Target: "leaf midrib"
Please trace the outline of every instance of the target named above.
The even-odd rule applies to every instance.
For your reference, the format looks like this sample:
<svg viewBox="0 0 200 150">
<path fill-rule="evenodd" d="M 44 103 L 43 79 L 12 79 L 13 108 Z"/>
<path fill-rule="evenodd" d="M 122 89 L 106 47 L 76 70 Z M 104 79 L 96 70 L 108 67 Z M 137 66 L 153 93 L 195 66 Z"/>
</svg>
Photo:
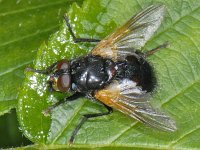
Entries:
<svg viewBox="0 0 200 150">
<path fill-rule="evenodd" d="M 128 144 L 98 144 L 94 144 L 84 145 L 80 144 L 66 145 L 33 145 L 25 147 L 26 148 L 30 148 L 47 149 L 62 149 L 67 148 L 65 149 L 80 148 L 93 149 L 98 148 L 96 149 L 101 148 L 111 148 L 115 149 L 120 148 L 130 148 L 135 149 L 139 148 L 148 149 L 163 150 L 176 149 L 171 147 L 161 145 L 160 144 L 158 148 L 158 145 L 152 145 L 154 144 L 150 145 L 146 146 L 147 145 L 142 145 L 144 143 L 139 143 L 140 145 L 133 145 L 135 146 Z M 183 149 L 188 150 L 188 149 L 180 147 L 178 148 L 177 149 L 185 150 Z M 190 148 L 190 150 L 198 150 L 195 148 Z"/>
</svg>

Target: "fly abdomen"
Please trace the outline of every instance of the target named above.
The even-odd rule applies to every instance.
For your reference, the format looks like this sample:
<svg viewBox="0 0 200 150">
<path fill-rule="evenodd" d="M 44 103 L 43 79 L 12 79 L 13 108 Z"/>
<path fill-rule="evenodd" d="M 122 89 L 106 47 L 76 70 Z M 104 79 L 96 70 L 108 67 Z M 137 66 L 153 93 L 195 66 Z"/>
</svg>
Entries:
<svg viewBox="0 0 200 150">
<path fill-rule="evenodd" d="M 127 56 L 126 61 L 119 61 L 116 63 L 118 68 L 116 76 L 117 77 L 115 78 L 120 80 L 124 78 L 130 79 L 135 82 L 137 83 L 137 85 L 142 87 L 142 90 L 149 92 L 153 91 L 154 88 L 156 83 L 155 77 L 154 77 L 152 68 L 147 61 L 141 58 L 139 61 L 135 56 Z"/>
</svg>

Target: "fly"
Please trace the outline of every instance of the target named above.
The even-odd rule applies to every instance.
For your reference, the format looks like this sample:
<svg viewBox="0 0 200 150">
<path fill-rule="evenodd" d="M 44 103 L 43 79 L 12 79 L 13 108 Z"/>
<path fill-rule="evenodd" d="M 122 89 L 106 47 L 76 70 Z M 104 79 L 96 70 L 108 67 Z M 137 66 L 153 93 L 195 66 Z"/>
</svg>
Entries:
<svg viewBox="0 0 200 150">
<path fill-rule="evenodd" d="M 85 121 L 89 119 L 110 114 L 114 108 L 115 109 L 136 119 L 139 121 L 161 130 L 168 131 L 175 131 L 176 127 L 175 122 L 169 117 L 153 108 L 148 101 L 148 95 L 155 89 L 156 81 L 151 65 L 145 59 L 150 56 L 162 48 L 166 48 L 167 42 L 145 53 L 140 52 L 141 49 L 159 27 L 163 19 L 165 6 L 161 5 L 151 5 L 132 17 L 130 20 L 121 27 L 101 41 L 96 39 L 77 38 L 71 28 L 69 20 L 67 16 L 64 17 L 66 24 L 75 43 L 82 42 L 99 42 L 87 56 L 82 57 L 71 60 L 60 60 L 44 70 L 36 70 L 31 68 L 27 68 L 28 71 L 49 75 L 49 81 L 48 81 L 51 91 L 70 92 L 74 94 L 62 101 L 60 101 L 51 106 L 44 111 L 45 114 L 50 113 L 53 109 L 59 105 L 69 101 L 72 101 L 84 96 L 91 99 L 94 99 L 101 103 L 107 108 L 107 112 L 92 114 L 85 114 L 82 119 L 73 131 L 69 142 L 73 143 L 75 136 Z"/>
</svg>

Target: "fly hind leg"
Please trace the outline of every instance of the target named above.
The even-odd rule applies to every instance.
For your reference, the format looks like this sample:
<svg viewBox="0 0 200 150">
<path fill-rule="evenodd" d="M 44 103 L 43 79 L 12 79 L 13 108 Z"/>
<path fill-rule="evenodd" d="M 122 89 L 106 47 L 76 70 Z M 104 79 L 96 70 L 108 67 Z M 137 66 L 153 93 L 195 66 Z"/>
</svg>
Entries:
<svg viewBox="0 0 200 150">
<path fill-rule="evenodd" d="M 169 46 L 169 42 L 166 42 L 158 46 L 157 47 L 150 50 L 144 53 L 138 50 L 135 51 L 135 53 L 129 55 L 132 55 L 136 57 L 140 62 L 141 60 L 143 64 L 144 60 L 144 59 L 152 55 L 158 51 L 164 48 L 167 48 Z"/>
<path fill-rule="evenodd" d="M 146 52 L 144 55 L 144 57 L 147 57 L 151 55 L 164 48 L 167 48 L 169 46 L 169 42 L 167 42 L 163 43 L 162 45 L 160 45 L 157 47 L 151 50 Z"/>
<path fill-rule="evenodd" d="M 113 109 L 111 107 L 104 105 L 106 107 L 107 111 L 107 112 L 92 114 L 87 114 L 83 115 L 83 117 L 72 133 L 71 137 L 70 138 L 69 143 L 72 144 L 74 140 L 74 139 L 78 132 L 81 127 L 88 119 L 102 116 L 111 114 L 113 111 Z"/>
<path fill-rule="evenodd" d="M 81 42 L 100 42 L 100 40 L 99 39 L 95 39 L 83 38 L 77 38 L 74 33 L 70 24 L 70 22 L 68 16 L 65 15 L 64 18 L 66 22 L 66 24 L 70 33 L 72 37 L 74 42 L 76 43 Z"/>
</svg>

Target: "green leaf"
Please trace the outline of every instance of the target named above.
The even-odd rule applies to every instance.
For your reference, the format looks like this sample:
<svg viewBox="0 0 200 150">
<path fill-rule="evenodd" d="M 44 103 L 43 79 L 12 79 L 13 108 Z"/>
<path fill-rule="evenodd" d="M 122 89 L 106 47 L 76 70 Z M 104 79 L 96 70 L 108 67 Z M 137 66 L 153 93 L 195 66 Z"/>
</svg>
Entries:
<svg viewBox="0 0 200 150">
<path fill-rule="evenodd" d="M 0 104 L 0 116 L 8 112 L 13 108 L 16 106 L 17 106 L 17 100 L 10 100 L 8 101 L 2 101 Z"/>
<path fill-rule="evenodd" d="M 27 65 L 31 64 L 36 54 L 36 51 L 43 41 L 47 39 L 49 35 L 59 28 L 59 19 L 61 19 L 64 13 L 70 5 L 71 1 L 65 0 L 59 0 L 55 1 L 51 0 L 39 0 L 29 1 L 23 0 L 19 1 L 13 0 L 1 0 L 0 3 L 0 65 L 1 63 L 0 72 L 0 116 L 7 112 L 12 108 L 16 107 L 17 101 L 17 95 L 19 88 L 21 84 L 24 79 L 24 69 Z"/>
<path fill-rule="evenodd" d="M 123 148 L 160 149 L 198 149 L 200 146 L 199 142 L 200 126 L 200 94 L 199 90 L 200 82 L 200 61 L 199 56 L 200 52 L 199 48 L 200 44 L 199 24 L 200 22 L 200 0 L 186 1 L 176 1 L 170 0 L 166 1 L 158 0 L 154 1 L 118 0 L 86 0 L 80 9 L 75 3 L 71 8 L 68 14 L 70 18 L 72 27 L 78 37 L 95 38 L 102 39 L 112 32 L 115 28 L 123 24 L 134 14 L 140 10 L 154 3 L 162 3 L 166 6 L 167 10 L 165 18 L 157 33 L 153 36 L 145 46 L 144 50 L 149 50 L 169 40 L 171 46 L 158 52 L 147 60 L 154 66 L 158 82 L 158 86 L 151 99 L 155 106 L 160 108 L 168 113 L 177 123 L 178 130 L 173 133 L 162 132 L 148 127 L 125 115 L 116 111 L 112 114 L 108 116 L 92 119 L 86 122 L 82 127 L 75 138 L 75 142 L 72 147 L 93 148 L 91 147 Z M 62 144 L 67 144 L 71 134 L 83 114 L 106 111 L 103 107 L 84 98 L 77 101 L 70 102 L 53 110 L 51 116 L 45 117 L 41 112 L 52 104 L 68 95 L 64 94 L 48 92 L 47 77 L 44 75 L 27 72 L 23 88 L 20 93 L 19 98 L 18 116 L 23 131 L 26 136 L 34 142 L 50 144 L 49 148 L 59 148 L 55 145 Z M 37 69 L 42 69 L 61 59 L 72 59 L 88 53 L 95 44 L 79 44 L 74 43 L 68 31 L 64 21 L 59 31 L 52 35 L 47 44 L 43 43 L 39 50 L 33 67 Z"/>
</svg>

